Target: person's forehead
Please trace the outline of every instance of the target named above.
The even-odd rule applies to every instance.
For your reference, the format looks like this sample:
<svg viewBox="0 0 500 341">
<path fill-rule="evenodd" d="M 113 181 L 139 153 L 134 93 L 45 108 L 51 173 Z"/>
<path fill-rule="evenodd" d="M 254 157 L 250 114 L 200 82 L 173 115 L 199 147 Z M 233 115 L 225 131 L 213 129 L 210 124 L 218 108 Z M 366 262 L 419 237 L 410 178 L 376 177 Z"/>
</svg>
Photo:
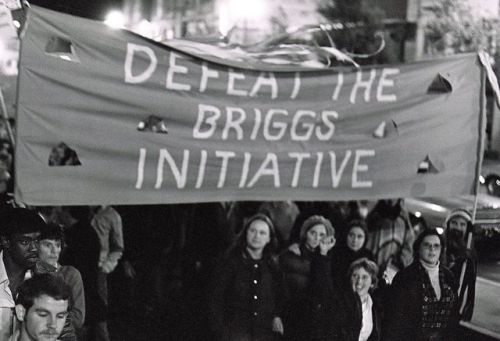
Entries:
<svg viewBox="0 0 500 341">
<path fill-rule="evenodd" d="M 35 298 L 33 302 L 33 306 L 31 307 L 33 311 L 42 310 L 48 311 L 54 313 L 62 313 L 67 311 L 68 305 L 68 300 L 59 300 L 44 294 Z"/>
<path fill-rule="evenodd" d="M 354 233 L 357 234 L 363 234 L 364 236 L 364 230 L 359 226 L 353 226 L 349 229 L 349 233 L 354 234 Z"/>
<path fill-rule="evenodd" d="M 457 216 L 450 219 L 451 222 L 466 224 L 467 222 L 468 221 L 464 218 L 459 216 Z"/>
<path fill-rule="evenodd" d="M 14 233 L 12 236 L 13 238 L 18 239 L 35 239 L 39 238 L 39 237 L 41 233 L 39 232 L 34 232 L 30 233 Z"/>
<path fill-rule="evenodd" d="M 250 227 L 254 228 L 267 229 L 268 227 L 268 223 L 263 220 L 257 219 L 251 222 Z"/>
<path fill-rule="evenodd" d="M 424 237 L 422 242 L 425 243 L 440 243 L 440 240 L 438 236 L 434 235 L 429 235 Z"/>
<path fill-rule="evenodd" d="M 312 230 L 317 231 L 322 230 L 326 231 L 326 228 L 324 224 L 320 223 L 314 225 L 308 230 Z"/>
<path fill-rule="evenodd" d="M 353 270 L 353 274 L 368 274 L 369 276 L 369 272 L 362 266 L 360 266 L 358 267 Z"/>
</svg>

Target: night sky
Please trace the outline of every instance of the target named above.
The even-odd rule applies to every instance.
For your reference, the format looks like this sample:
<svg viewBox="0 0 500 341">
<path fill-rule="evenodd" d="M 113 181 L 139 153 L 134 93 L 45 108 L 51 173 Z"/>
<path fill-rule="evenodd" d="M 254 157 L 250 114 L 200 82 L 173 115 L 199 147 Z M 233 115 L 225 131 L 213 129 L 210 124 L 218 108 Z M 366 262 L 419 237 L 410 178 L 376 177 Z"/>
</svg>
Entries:
<svg viewBox="0 0 500 341">
<path fill-rule="evenodd" d="M 107 12 L 111 9 L 121 9 L 122 0 L 96 0 L 98 1 L 87 0 L 27 0 L 31 4 L 36 5 L 57 11 L 78 16 L 99 20 L 103 20 Z"/>
</svg>

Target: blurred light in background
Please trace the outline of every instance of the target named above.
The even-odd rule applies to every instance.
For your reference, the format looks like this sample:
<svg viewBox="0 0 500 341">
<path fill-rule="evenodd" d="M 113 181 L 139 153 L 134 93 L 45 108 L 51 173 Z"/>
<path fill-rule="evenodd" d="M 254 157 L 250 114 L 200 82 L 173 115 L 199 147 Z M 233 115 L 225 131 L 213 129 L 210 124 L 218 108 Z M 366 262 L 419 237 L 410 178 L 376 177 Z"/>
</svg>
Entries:
<svg viewBox="0 0 500 341">
<path fill-rule="evenodd" d="M 147 37 L 152 37 L 154 32 L 154 25 L 150 22 L 147 20 L 144 19 L 139 22 L 139 23 L 134 29 L 133 31 L 138 34 Z"/>
<path fill-rule="evenodd" d="M 254 20 L 258 21 L 260 19 L 264 18 L 267 14 L 267 6 L 265 0 L 254 0 L 250 1 L 246 0 L 230 0 L 228 4 L 228 9 L 234 19 Z"/>
<path fill-rule="evenodd" d="M 245 41 L 248 36 L 249 31 L 266 26 L 272 11 L 268 2 L 264 0 L 254 0 L 250 1 L 246 0 L 227 0 L 225 3 L 221 2 L 218 9 L 218 19 L 219 17 L 218 28 L 219 32 L 226 36 L 233 28 L 238 28 L 244 31 Z"/>
<path fill-rule="evenodd" d="M 106 16 L 104 23 L 108 26 L 115 29 L 124 28 L 125 22 L 125 18 L 123 14 L 119 11 L 114 10 L 114 11 L 109 12 Z"/>
</svg>

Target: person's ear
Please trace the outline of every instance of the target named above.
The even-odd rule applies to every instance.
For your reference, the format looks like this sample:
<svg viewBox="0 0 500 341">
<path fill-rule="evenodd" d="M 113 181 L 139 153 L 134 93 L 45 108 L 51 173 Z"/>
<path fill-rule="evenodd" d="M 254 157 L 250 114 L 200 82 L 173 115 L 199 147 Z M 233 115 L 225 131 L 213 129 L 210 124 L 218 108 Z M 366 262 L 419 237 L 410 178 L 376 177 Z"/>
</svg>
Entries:
<svg viewBox="0 0 500 341">
<path fill-rule="evenodd" d="M 0 244 L 3 249 L 7 249 L 10 248 L 10 243 L 9 239 L 4 236 L 0 236 Z"/>
<path fill-rule="evenodd" d="M 24 321 L 25 316 L 26 312 L 26 310 L 24 306 L 20 304 L 17 304 L 15 307 L 15 311 L 17 319 L 20 321 Z"/>
</svg>

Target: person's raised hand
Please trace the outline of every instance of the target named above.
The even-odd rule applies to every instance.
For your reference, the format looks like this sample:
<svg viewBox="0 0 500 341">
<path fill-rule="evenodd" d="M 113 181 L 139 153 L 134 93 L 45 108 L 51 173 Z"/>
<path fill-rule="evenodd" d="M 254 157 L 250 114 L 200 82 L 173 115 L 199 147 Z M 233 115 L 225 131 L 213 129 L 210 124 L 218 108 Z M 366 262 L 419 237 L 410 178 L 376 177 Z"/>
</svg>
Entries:
<svg viewBox="0 0 500 341">
<path fill-rule="evenodd" d="M 283 323 L 280 317 L 274 317 L 273 321 L 272 322 L 272 328 L 273 332 L 278 333 L 282 335 L 284 334 L 284 328 Z"/>
<path fill-rule="evenodd" d="M 335 236 L 325 236 L 320 242 L 319 246 L 320 250 L 320 254 L 326 256 L 329 251 L 335 246 L 336 241 L 334 237 Z"/>
</svg>

